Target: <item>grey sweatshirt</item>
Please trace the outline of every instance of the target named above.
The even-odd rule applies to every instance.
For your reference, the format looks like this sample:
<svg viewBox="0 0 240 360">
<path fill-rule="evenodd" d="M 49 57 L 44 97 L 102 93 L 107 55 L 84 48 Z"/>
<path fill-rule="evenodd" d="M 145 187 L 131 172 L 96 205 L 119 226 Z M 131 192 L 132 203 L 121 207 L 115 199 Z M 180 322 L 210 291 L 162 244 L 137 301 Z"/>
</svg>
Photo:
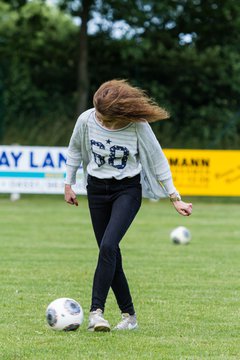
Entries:
<svg viewBox="0 0 240 360">
<path fill-rule="evenodd" d="M 170 169 L 167 159 L 163 152 L 161 147 L 150 126 L 147 122 L 142 121 L 135 123 L 136 129 L 136 133 L 138 144 L 139 159 L 142 165 L 141 178 L 143 198 L 144 197 L 156 199 L 166 197 L 173 193 L 178 193 L 174 186 Z M 88 119 L 96 110 L 93 108 L 86 111 L 79 116 L 73 131 L 70 141 L 67 153 L 66 179 L 65 184 L 73 185 L 76 181 L 76 172 L 82 163 L 84 176 L 84 184 L 86 187 L 87 179 L 87 166 L 91 158 L 91 147 L 88 135 Z"/>
</svg>

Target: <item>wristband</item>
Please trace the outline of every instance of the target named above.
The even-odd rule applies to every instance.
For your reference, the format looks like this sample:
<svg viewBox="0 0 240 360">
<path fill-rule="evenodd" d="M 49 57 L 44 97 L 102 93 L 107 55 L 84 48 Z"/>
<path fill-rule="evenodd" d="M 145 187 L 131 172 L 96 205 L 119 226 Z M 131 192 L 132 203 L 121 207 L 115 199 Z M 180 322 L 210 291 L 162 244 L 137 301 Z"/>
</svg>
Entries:
<svg viewBox="0 0 240 360">
<path fill-rule="evenodd" d="M 171 194 L 170 195 L 170 201 L 173 202 L 181 201 L 181 196 L 179 194 L 175 193 Z"/>
</svg>

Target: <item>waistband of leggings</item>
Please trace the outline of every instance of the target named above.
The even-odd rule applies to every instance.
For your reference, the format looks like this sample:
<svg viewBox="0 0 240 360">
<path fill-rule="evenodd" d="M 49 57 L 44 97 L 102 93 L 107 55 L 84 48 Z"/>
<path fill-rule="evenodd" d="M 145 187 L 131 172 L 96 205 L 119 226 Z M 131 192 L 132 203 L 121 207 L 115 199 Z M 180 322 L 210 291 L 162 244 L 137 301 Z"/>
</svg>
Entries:
<svg viewBox="0 0 240 360">
<path fill-rule="evenodd" d="M 140 183 L 140 174 L 138 174 L 132 177 L 126 177 L 121 179 L 117 179 L 113 177 L 111 178 L 104 179 L 98 178 L 88 174 L 88 178 L 90 181 L 107 184 L 118 184 L 123 183 L 125 184 L 139 181 Z"/>
</svg>

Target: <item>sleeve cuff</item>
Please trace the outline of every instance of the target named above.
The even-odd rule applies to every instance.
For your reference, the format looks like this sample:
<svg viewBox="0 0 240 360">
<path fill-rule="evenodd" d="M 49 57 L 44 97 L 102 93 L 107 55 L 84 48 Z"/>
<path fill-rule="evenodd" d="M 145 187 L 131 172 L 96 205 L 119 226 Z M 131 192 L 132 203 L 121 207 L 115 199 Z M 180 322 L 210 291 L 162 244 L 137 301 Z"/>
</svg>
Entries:
<svg viewBox="0 0 240 360">
<path fill-rule="evenodd" d="M 164 180 L 159 180 L 159 182 L 160 184 L 165 190 L 168 194 L 169 195 L 175 193 L 178 195 L 179 195 L 179 193 L 176 189 L 173 183 L 172 177 Z"/>
</svg>

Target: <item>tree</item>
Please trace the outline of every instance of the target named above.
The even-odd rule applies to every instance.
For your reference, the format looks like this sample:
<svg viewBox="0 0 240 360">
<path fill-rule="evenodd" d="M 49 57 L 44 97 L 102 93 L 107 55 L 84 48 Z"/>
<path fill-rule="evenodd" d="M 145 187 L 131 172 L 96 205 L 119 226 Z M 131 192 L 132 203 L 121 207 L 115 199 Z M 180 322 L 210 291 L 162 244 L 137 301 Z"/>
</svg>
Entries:
<svg viewBox="0 0 240 360">
<path fill-rule="evenodd" d="M 82 9 L 80 13 L 81 25 L 79 35 L 79 49 L 78 72 L 78 82 L 77 86 L 79 98 L 78 101 L 77 108 L 78 114 L 86 110 L 88 104 L 89 90 L 89 82 L 88 59 L 88 40 L 87 25 L 89 18 L 89 14 L 91 6 L 94 1 L 90 0 L 82 0 Z"/>
<path fill-rule="evenodd" d="M 22 7 L 27 4 L 28 0 L 3 0 L 0 2 L 8 4 L 11 8 L 15 10 L 19 10 Z"/>
<path fill-rule="evenodd" d="M 53 7 L 49 8 L 42 2 L 32 1 L 15 9 L 4 1 L 0 1 L 0 13 L 4 15 L 0 22 L 0 66 L 5 66 L 4 97 L 6 112 L 6 130 L 15 121 L 28 118 L 30 124 L 40 118 L 42 123 L 53 124 L 53 118 L 58 119 L 62 118 L 60 127 L 72 128 L 74 100 L 82 98 L 80 112 L 90 105 L 93 93 L 102 82 L 114 78 L 127 78 L 134 84 L 143 88 L 163 106 L 168 108 L 172 115 L 171 120 L 154 124 L 154 130 L 164 147 L 225 147 L 238 148 L 240 144 L 239 98 L 240 94 L 240 63 L 239 59 L 240 35 L 240 4 L 234 0 L 191 1 L 181 0 L 110 0 L 102 1 L 59 0 L 60 13 Z M 94 32 L 87 31 L 90 19 L 95 25 Z M 60 143 L 62 139 L 60 135 L 50 142 Z M 23 4 L 23 1 L 11 0 L 11 4 L 15 3 Z M 38 133 L 45 132 L 38 126 Z M 54 134 L 60 133 L 59 129 Z M 72 16 L 66 16 L 66 12 Z"/>
<path fill-rule="evenodd" d="M 1 13 L 0 30 L 1 47 L 0 52 L 0 65 L 4 72 L 4 94 L 3 98 L 5 106 L 5 137 L 6 141 L 26 143 L 53 143 L 59 141 L 64 135 L 67 129 L 73 125 L 68 126 L 69 118 L 75 119 L 74 108 L 73 94 L 75 90 L 74 84 L 75 76 L 75 39 L 77 39 L 77 28 L 69 17 L 53 8 L 36 2 L 30 2 L 17 11 L 13 10 L 7 5 L 0 2 Z"/>
<path fill-rule="evenodd" d="M 91 15 L 91 9 L 94 4 L 95 0 L 86 0 L 78 1 L 60 0 L 58 5 L 60 9 L 67 11 L 74 17 L 79 18 L 80 22 L 79 32 L 78 39 L 79 37 L 78 46 L 78 61 L 77 84 L 77 112 L 78 114 L 86 110 L 88 104 L 89 92 L 89 82 L 88 59 L 88 22 Z"/>
<path fill-rule="evenodd" d="M 161 104 L 165 105 L 171 110 L 172 116 L 171 122 L 159 123 L 153 127 L 165 146 L 194 147 L 220 147 L 225 146 L 240 147 L 239 137 L 240 125 L 239 113 L 240 77 L 239 55 L 240 39 L 240 4 L 233 0 L 197 1 L 174 0 L 152 1 L 124 1 L 110 0 L 105 3 L 106 14 L 111 14 L 112 23 L 120 19 L 125 21 L 133 31 L 132 40 L 135 40 L 135 48 L 127 50 L 129 54 L 127 61 L 133 56 L 135 60 L 135 66 L 138 70 L 135 79 L 142 86 L 148 89 Z"/>
</svg>

